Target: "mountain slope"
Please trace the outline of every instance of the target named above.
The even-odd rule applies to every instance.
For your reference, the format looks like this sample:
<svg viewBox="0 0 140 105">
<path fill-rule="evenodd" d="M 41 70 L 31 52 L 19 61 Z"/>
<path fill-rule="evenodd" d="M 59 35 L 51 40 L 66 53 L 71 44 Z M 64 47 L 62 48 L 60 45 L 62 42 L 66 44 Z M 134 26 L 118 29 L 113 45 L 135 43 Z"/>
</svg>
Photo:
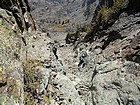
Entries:
<svg viewBox="0 0 140 105">
<path fill-rule="evenodd" d="M 72 44 L 67 44 L 63 41 L 48 41 L 48 43 L 45 50 L 44 46 L 47 40 L 43 36 L 35 41 L 34 42 L 35 47 L 33 49 L 31 46 L 30 54 L 33 50 L 35 55 L 38 54 L 37 58 L 42 60 L 44 67 L 44 71 L 47 71 L 46 75 L 48 83 L 48 85 L 46 84 L 43 92 L 42 95 L 43 96 L 48 93 L 50 98 L 51 96 L 51 100 L 47 100 L 48 104 L 81 105 L 139 105 L 140 101 L 140 89 L 139 91 L 140 85 L 139 77 L 140 73 L 140 56 L 139 54 L 140 50 L 139 39 L 140 27 L 139 20 L 140 22 L 140 17 L 137 4 L 139 1 L 132 2 L 131 0 L 129 1 L 121 1 L 121 5 L 117 5 L 117 9 L 111 13 L 108 13 L 108 8 L 114 8 L 114 3 L 110 1 L 111 5 L 106 5 L 103 1 L 99 2 L 101 3 L 96 9 L 96 13 L 92 22 L 96 28 L 90 28 L 92 29 L 91 33 L 86 35 L 84 41 L 78 42 L 77 41 Z M 102 22 L 98 17 L 102 16 Z M 54 47 L 58 50 L 53 50 Z M 41 47 L 36 47 L 39 45 Z M 82 35 L 85 33 L 81 33 Z M 37 49 L 40 48 L 40 50 Z"/>
<path fill-rule="evenodd" d="M 97 1 L 93 0 L 49 0 L 33 1 L 29 0 L 30 5 L 32 10 L 32 14 L 39 26 L 39 28 L 41 28 L 45 33 L 48 29 L 49 31 L 52 30 L 53 32 L 53 29 L 51 29 L 49 30 L 48 28 L 53 26 L 57 24 L 62 24 L 63 26 L 69 28 L 64 31 L 69 31 L 76 28 L 78 26 L 76 25 L 86 24 L 90 23 L 92 19 L 95 9 L 98 4 L 98 0 Z M 71 26 L 72 25 L 74 26 Z"/>
<path fill-rule="evenodd" d="M 22 1 L 24 6 L 18 1 L 14 2 L 14 0 L 6 2 L 5 0 L 1 0 L 0 3 L 0 44 L 0 51 L 1 55 L 0 60 L 0 104 L 13 105 L 139 105 L 140 103 L 140 15 L 139 0 L 102 0 L 98 1 L 90 0 L 52 0 L 30 1 L 32 10 L 33 17 L 39 20 L 43 18 L 48 19 L 64 18 L 64 19 L 68 17 L 71 20 L 67 24 L 59 21 L 48 22 L 46 26 L 40 23 L 41 27 L 47 29 L 47 33 L 43 33 L 39 31 L 35 31 L 35 24 L 31 17 L 30 10 L 26 0 Z M 83 32 L 79 29 L 75 34 L 67 34 L 67 32 L 72 32 L 73 30 L 66 31 L 64 27 L 71 29 L 76 28 L 70 23 L 76 21 L 75 24 L 83 24 L 83 19 L 87 25 L 92 19 L 91 26 L 89 24 L 90 32 Z M 91 10 L 96 11 L 89 14 L 83 15 L 86 7 L 94 5 L 95 1 L 97 4 Z M 89 17 L 94 17 L 85 21 L 87 15 Z M 38 12 L 36 11 L 40 11 L 39 14 L 33 14 Z M 15 3 L 17 7 L 11 5 Z M 14 12 L 10 7 L 14 7 Z M 45 11 L 49 16 L 46 17 Z M 59 30 L 54 30 L 55 28 L 59 28 Z M 37 8 L 32 7 L 37 5 Z M 73 16 L 74 13 L 78 16 Z M 47 19 L 43 22 L 46 23 Z M 65 15 L 64 11 L 67 11 Z M 28 15 L 24 14 L 28 12 Z M 18 21 L 22 19 L 22 22 Z M 8 7 L 6 6 L 8 2 Z M 69 45 L 67 42 L 69 40 Z M 15 11 L 19 10 L 19 12 Z M 81 14 L 77 13 L 81 12 Z"/>
</svg>

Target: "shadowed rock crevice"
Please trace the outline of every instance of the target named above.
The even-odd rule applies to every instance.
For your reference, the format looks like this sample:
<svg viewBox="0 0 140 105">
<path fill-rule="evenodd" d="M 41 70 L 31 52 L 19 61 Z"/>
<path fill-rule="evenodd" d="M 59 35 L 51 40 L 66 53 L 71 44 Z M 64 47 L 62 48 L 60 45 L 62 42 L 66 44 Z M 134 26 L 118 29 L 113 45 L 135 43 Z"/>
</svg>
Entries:
<svg viewBox="0 0 140 105">
<path fill-rule="evenodd" d="M 124 58 L 126 58 L 126 60 L 135 62 L 140 64 L 140 56 L 138 55 L 139 56 L 135 55 L 128 55 Z"/>
<path fill-rule="evenodd" d="M 122 35 L 118 33 L 120 32 L 114 31 L 112 31 L 112 33 L 111 31 L 107 37 L 107 39 L 108 40 L 104 41 L 104 43 L 102 47 L 103 50 L 112 42 L 118 39 L 122 40 L 124 37 L 120 36 Z"/>
</svg>

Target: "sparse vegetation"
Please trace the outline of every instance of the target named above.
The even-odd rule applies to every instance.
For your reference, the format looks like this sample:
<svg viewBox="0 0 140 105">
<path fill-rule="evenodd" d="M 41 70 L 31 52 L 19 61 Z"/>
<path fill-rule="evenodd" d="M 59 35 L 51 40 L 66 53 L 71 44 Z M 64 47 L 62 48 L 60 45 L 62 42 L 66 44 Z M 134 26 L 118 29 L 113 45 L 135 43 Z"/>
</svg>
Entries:
<svg viewBox="0 0 140 105">
<path fill-rule="evenodd" d="M 122 3 L 125 1 L 123 0 L 112 0 L 112 2 L 107 0 L 100 0 L 101 4 L 102 5 L 99 5 L 95 13 L 95 16 L 91 24 L 92 25 L 87 28 L 89 28 L 87 33 L 88 33 L 86 37 L 85 38 L 86 42 L 88 40 L 93 40 L 93 37 L 96 35 L 94 34 L 101 31 L 98 31 L 106 28 L 111 24 L 113 23 L 113 19 L 111 18 L 115 18 L 113 17 L 117 16 L 117 12 L 121 9 Z M 111 4 L 108 3 L 111 2 Z M 100 37 L 99 34 L 98 37 Z"/>
<path fill-rule="evenodd" d="M 1 67 L 0 68 L 0 73 L 3 71 Z"/>
<path fill-rule="evenodd" d="M 81 32 L 88 32 L 89 28 L 88 25 L 84 25 L 81 29 Z"/>
<path fill-rule="evenodd" d="M 72 43 L 73 43 L 74 45 L 75 41 L 80 41 L 80 35 L 81 37 L 80 31 L 81 33 L 81 28 L 77 28 L 77 31 L 74 33 L 68 33 L 68 34 L 66 38 L 66 43 L 69 43 L 67 44 Z"/>
<path fill-rule="evenodd" d="M 34 100 L 33 102 L 36 93 L 36 89 L 38 85 L 41 81 L 42 76 L 41 71 L 40 73 L 38 69 L 36 69 L 37 66 L 41 66 L 41 64 L 39 60 L 33 59 L 29 59 L 23 62 L 24 77 L 24 90 L 25 94 L 24 96 L 25 100 L 25 104 L 28 105 L 34 105 Z M 30 95 L 31 93 L 32 97 L 32 99 L 30 99 L 31 97 L 28 96 Z"/>
<path fill-rule="evenodd" d="M 28 97 L 28 93 L 26 92 L 24 92 L 24 95 L 25 105 L 35 105 L 34 101 L 32 100 Z"/>
<path fill-rule="evenodd" d="M 54 30 L 60 31 L 64 31 L 64 26 L 60 24 L 57 24 L 53 26 Z"/>
<path fill-rule="evenodd" d="M 124 0 L 113 0 L 113 4 L 112 7 L 109 7 L 108 4 L 109 4 L 106 0 L 105 2 L 100 8 L 100 10 L 98 12 L 96 17 L 95 18 L 95 22 L 92 24 L 102 25 L 102 26 L 108 22 L 108 20 L 112 18 L 112 15 L 116 13 L 116 11 L 117 13 L 120 8 Z"/>
</svg>

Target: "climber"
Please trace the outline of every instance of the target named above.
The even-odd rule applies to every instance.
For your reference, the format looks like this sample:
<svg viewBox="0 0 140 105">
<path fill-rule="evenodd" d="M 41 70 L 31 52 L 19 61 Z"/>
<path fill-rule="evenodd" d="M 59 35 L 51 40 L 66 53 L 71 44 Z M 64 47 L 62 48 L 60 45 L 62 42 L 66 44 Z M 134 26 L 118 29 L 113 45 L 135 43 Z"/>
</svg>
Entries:
<svg viewBox="0 0 140 105">
<path fill-rule="evenodd" d="M 78 67 L 81 66 L 82 68 L 86 65 L 87 61 L 86 60 L 87 54 L 85 53 L 83 53 L 80 57 L 79 59 L 80 61 L 78 65 Z"/>
<path fill-rule="evenodd" d="M 57 60 L 58 58 L 57 53 L 57 49 L 53 44 L 52 46 L 52 51 L 56 58 Z"/>
</svg>

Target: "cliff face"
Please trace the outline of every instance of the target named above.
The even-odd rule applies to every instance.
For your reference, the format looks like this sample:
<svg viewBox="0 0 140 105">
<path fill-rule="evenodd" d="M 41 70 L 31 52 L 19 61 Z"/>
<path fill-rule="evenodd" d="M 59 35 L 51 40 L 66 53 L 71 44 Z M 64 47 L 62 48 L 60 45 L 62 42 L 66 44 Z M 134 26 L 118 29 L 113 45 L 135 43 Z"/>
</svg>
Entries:
<svg viewBox="0 0 140 105">
<path fill-rule="evenodd" d="M 24 93 L 23 89 L 24 85 L 23 76 L 23 71 L 22 62 L 25 58 L 26 57 L 25 52 L 25 45 L 27 44 L 26 37 L 28 36 L 28 32 L 30 32 L 34 30 L 36 30 L 34 21 L 33 20 L 30 14 L 30 10 L 27 1 L 17 0 L 18 1 L 12 0 L 1 0 L 0 3 L 0 104 L 3 105 L 14 105 L 18 104 L 23 105 L 24 99 Z"/>
<path fill-rule="evenodd" d="M 5 9 L 9 11 L 10 12 L 12 12 L 12 14 L 15 18 L 17 24 L 21 31 L 22 33 L 24 30 L 28 30 L 30 26 L 31 28 L 31 30 L 36 30 L 35 24 L 33 19 L 32 18 L 31 14 L 30 13 L 30 8 L 27 0 L 22 1 L 22 0 L 17 1 L 15 0 L 9 0 L 5 1 L 7 0 L 4 0 L 0 1 L 1 6 L 0 4 L 0 7 L 3 9 Z"/>
</svg>

